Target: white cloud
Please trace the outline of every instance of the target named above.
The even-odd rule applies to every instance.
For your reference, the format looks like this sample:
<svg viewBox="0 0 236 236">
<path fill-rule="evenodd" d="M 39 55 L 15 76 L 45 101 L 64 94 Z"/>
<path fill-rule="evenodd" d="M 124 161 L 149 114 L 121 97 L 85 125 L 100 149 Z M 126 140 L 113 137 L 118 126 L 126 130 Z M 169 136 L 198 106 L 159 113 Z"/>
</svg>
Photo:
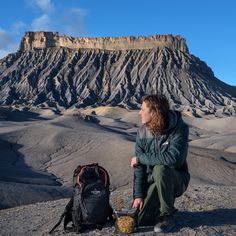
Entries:
<svg viewBox="0 0 236 236">
<path fill-rule="evenodd" d="M 0 59 L 1 59 L 10 53 L 11 52 L 8 52 L 4 50 L 1 50 L 0 48 Z"/>
<path fill-rule="evenodd" d="M 19 47 L 19 45 L 13 44 L 10 45 L 12 46 L 9 46 L 7 50 L 3 49 L 0 49 L 0 59 L 6 56 L 11 53 L 16 52 Z"/>
<path fill-rule="evenodd" d="M 85 18 L 87 14 L 86 10 L 79 8 L 68 8 L 57 5 L 54 5 L 52 0 L 25 0 L 30 6 L 38 9 L 42 12 L 29 24 L 31 25 L 27 25 L 22 21 L 20 20 L 12 24 L 10 29 L 6 30 L 0 28 L 0 59 L 8 54 L 16 51 L 19 47 L 20 40 L 18 36 L 22 37 L 24 31 L 51 31 L 58 32 L 61 34 L 65 34 L 76 37 L 86 35 L 85 22 Z M 57 1 L 53 2 L 57 4 Z"/>
<path fill-rule="evenodd" d="M 47 31 L 51 30 L 51 29 L 50 25 L 51 21 L 50 17 L 46 14 L 43 14 L 43 15 L 39 17 L 34 19 L 31 26 L 34 31 Z"/>
<path fill-rule="evenodd" d="M 8 48 L 13 42 L 12 36 L 11 33 L 7 32 L 4 30 L 0 28 L 0 50 L 4 50 Z"/>
<path fill-rule="evenodd" d="M 12 28 L 13 32 L 18 33 L 20 31 L 25 29 L 26 28 L 26 24 L 25 23 L 21 21 L 16 21 L 18 22 L 13 23 Z"/>
<path fill-rule="evenodd" d="M 79 8 L 77 8 L 71 7 L 73 8 L 69 8 L 69 12 L 74 13 L 72 14 L 77 14 L 81 16 L 85 16 L 87 13 L 87 11 L 83 9 Z"/>
<path fill-rule="evenodd" d="M 70 35 L 75 36 L 79 36 L 86 35 L 85 24 L 85 17 L 87 13 L 87 11 L 83 9 L 77 8 L 67 8 L 69 9 L 65 9 L 63 13 L 59 19 L 60 19 L 59 22 L 61 26 L 61 30 L 59 32 Z"/>
<path fill-rule="evenodd" d="M 19 46 L 18 44 L 14 43 L 13 36 L 13 34 L 9 32 L 7 32 L 0 28 L 0 59 L 4 57 L 10 53 L 17 51 L 17 50 Z"/>
<path fill-rule="evenodd" d="M 9 54 L 10 53 L 16 52 L 19 47 L 19 42 L 16 42 L 17 35 L 19 34 L 19 31 L 15 30 L 18 28 L 19 30 L 19 26 L 21 28 L 24 24 L 23 22 L 19 23 L 20 22 L 16 22 L 16 23 L 12 25 L 11 29 L 9 31 L 5 31 L 5 30 L 0 28 L 0 58 L 2 58 Z"/>
<path fill-rule="evenodd" d="M 83 9 L 79 8 L 65 8 L 61 9 L 61 8 L 55 6 L 54 11 L 48 13 L 44 13 L 44 14 L 34 19 L 31 24 L 31 30 L 34 31 L 56 31 L 60 33 L 61 34 L 65 34 L 73 36 L 82 36 L 86 35 L 85 24 L 85 17 L 87 13 L 87 11 Z M 36 1 L 34 0 L 34 4 Z"/>
<path fill-rule="evenodd" d="M 37 8 L 38 8 L 45 13 L 48 13 L 54 11 L 54 6 L 52 2 L 50 1 L 52 0 L 30 0 L 29 4 L 34 7 Z"/>
</svg>

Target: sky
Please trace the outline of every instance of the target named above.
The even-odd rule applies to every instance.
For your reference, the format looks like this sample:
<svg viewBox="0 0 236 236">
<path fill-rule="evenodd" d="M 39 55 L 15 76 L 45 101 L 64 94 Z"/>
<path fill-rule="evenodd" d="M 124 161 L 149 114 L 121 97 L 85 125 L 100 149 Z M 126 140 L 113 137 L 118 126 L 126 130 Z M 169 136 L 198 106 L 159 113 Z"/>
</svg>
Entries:
<svg viewBox="0 0 236 236">
<path fill-rule="evenodd" d="M 138 0 L 121 0 L 117 1 L 107 0 L 5 0 L 0 2 L 0 58 L 17 51 L 21 39 L 26 31 L 50 31 L 59 32 L 60 35 L 66 34 L 75 37 L 105 37 L 109 36 L 113 37 L 126 36 L 148 36 L 162 34 L 166 34 L 179 35 L 186 39 L 190 53 L 204 61 L 213 71 L 216 77 L 225 83 L 236 86 L 236 0 L 200 0 L 196 1 L 186 0 L 148 0 L 144 1 Z"/>
</svg>

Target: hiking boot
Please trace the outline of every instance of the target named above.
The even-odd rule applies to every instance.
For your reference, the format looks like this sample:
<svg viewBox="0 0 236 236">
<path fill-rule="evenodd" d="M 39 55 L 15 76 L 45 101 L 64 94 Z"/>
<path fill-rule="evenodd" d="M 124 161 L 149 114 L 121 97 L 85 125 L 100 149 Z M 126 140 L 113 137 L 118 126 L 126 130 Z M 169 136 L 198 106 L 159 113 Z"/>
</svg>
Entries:
<svg viewBox="0 0 236 236">
<path fill-rule="evenodd" d="M 159 233 L 163 232 L 164 233 L 170 232 L 175 226 L 175 221 L 173 216 L 169 215 L 165 216 L 163 216 L 160 218 L 160 222 L 157 223 L 154 228 L 154 232 Z"/>
</svg>

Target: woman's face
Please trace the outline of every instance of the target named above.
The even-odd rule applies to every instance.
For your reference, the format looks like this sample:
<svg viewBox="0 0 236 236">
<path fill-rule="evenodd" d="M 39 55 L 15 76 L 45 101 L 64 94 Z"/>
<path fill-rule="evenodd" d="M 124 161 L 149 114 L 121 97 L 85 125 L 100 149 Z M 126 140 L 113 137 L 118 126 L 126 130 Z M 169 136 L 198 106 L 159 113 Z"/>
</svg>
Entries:
<svg viewBox="0 0 236 236">
<path fill-rule="evenodd" d="M 141 108 L 139 113 L 141 117 L 141 120 L 142 124 L 146 124 L 150 122 L 152 118 L 152 111 L 151 113 L 145 102 L 143 102 L 141 106 Z"/>
</svg>

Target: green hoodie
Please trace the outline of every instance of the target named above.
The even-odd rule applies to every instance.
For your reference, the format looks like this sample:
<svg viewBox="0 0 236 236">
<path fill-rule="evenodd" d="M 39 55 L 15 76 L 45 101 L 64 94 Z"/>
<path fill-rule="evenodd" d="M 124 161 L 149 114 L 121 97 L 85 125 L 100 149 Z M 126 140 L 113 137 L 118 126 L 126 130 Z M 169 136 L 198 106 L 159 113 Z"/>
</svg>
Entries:
<svg viewBox="0 0 236 236">
<path fill-rule="evenodd" d="M 181 113 L 177 111 L 169 111 L 169 124 L 168 128 L 163 135 L 155 136 L 150 132 L 146 125 L 142 125 L 139 129 L 137 134 L 135 150 L 135 155 L 136 155 L 138 164 L 134 171 L 134 186 L 133 191 L 134 198 L 138 197 L 143 198 L 145 197 L 148 184 L 151 174 L 153 166 L 158 165 L 163 165 L 168 166 L 177 170 L 182 174 L 186 189 L 190 179 L 190 177 L 186 160 L 188 149 L 188 136 L 189 132 L 188 127 L 183 121 L 181 117 Z"/>
</svg>

